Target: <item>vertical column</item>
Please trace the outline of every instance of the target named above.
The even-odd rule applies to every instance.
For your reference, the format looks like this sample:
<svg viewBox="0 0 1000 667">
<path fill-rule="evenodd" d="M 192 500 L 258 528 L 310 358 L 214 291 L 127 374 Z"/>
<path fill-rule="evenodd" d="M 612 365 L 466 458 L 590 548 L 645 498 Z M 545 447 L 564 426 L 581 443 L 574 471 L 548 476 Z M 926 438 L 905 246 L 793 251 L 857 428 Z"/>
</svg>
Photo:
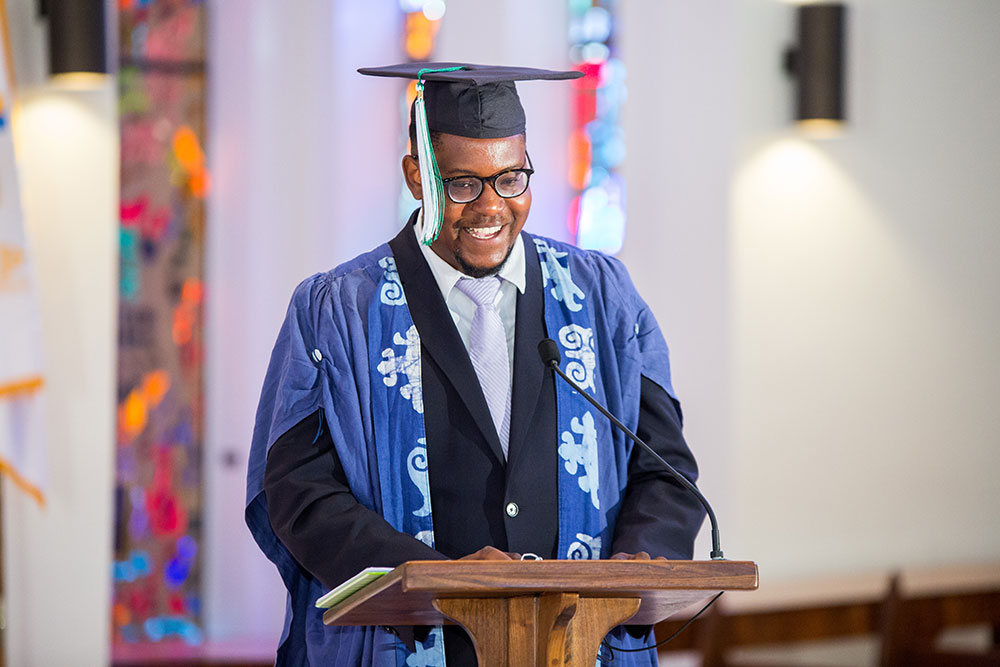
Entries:
<svg viewBox="0 0 1000 667">
<path fill-rule="evenodd" d="M 46 441 L 48 445 L 49 479 L 45 509 L 40 509 L 31 497 L 4 488 L 5 565 L 13 575 L 7 579 L 8 662 L 12 665 L 106 665 L 109 661 L 113 465 L 115 389 L 118 140 L 114 84 L 109 80 L 100 90 L 68 91 L 45 87 L 24 95 L 14 120 L 27 229 L 37 266 L 46 368 Z M 54 605 L 70 605 L 74 610 L 71 623 L 59 623 L 53 616 Z"/>
</svg>

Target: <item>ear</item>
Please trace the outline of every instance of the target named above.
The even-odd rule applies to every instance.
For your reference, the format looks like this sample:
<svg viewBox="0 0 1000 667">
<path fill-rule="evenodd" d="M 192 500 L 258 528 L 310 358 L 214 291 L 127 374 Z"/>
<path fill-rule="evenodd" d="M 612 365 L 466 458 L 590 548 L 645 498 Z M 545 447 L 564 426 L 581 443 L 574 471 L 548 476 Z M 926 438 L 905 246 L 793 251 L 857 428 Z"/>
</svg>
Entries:
<svg viewBox="0 0 1000 667">
<path fill-rule="evenodd" d="M 418 200 L 422 200 L 422 190 L 418 160 L 413 155 L 405 155 L 402 159 L 402 169 L 405 183 L 414 199 Z"/>
</svg>

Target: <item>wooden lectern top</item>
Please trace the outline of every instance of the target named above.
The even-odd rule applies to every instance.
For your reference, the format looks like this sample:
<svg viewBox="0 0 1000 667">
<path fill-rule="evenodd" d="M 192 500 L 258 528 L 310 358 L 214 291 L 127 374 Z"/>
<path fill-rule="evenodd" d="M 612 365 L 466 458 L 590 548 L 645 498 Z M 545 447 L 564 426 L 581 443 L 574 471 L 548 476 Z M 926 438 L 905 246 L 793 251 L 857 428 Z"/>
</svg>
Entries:
<svg viewBox="0 0 1000 667">
<path fill-rule="evenodd" d="M 331 625 L 436 625 L 451 622 L 432 604 L 435 599 L 460 598 L 505 598 L 556 593 L 574 593 L 583 598 L 641 598 L 641 607 L 629 623 L 643 625 L 654 624 L 685 608 L 722 590 L 755 590 L 758 584 L 757 566 L 750 561 L 640 561 L 606 560 L 456 561 L 409 561 L 324 613 L 324 623 Z"/>
</svg>

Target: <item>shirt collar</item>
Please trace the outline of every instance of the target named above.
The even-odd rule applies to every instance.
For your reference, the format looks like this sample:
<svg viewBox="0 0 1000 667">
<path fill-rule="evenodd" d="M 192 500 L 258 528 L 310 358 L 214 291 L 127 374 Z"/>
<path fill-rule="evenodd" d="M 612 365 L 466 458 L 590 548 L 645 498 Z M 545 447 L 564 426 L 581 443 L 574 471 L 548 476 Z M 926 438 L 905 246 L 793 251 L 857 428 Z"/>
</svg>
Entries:
<svg viewBox="0 0 1000 667">
<path fill-rule="evenodd" d="M 413 229 L 421 252 L 426 261 L 446 302 L 452 289 L 459 280 L 467 275 L 451 266 L 435 253 L 431 248 L 420 243 L 417 231 L 422 222 L 422 209 L 417 222 Z M 498 274 L 501 278 L 512 283 L 523 295 L 526 287 L 526 273 L 525 254 L 522 237 L 518 234 L 509 256 Z"/>
</svg>

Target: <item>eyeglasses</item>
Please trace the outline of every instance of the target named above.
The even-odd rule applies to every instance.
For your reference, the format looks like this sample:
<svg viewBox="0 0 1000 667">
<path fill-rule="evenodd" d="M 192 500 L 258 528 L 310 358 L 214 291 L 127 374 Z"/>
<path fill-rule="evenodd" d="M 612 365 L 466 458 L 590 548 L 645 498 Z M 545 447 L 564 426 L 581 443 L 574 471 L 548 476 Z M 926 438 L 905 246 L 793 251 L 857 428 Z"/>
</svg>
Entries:
<svg viewBox="0 0 1000 667">
<path fill-rule="evenodd" d="M 523 194 L 528 188 L 530 177 L 533 173 L 530 158 L 526 153 L 528 168 L 505 170 L 487 178 L 475 176 L 461 176 L 449 178 L 442 181 L 445 191 L 452 202 L 462 204 L 473 202 L 480 197 L 487 182 L 501 198 L 514 198 Z"/>
</svg>

